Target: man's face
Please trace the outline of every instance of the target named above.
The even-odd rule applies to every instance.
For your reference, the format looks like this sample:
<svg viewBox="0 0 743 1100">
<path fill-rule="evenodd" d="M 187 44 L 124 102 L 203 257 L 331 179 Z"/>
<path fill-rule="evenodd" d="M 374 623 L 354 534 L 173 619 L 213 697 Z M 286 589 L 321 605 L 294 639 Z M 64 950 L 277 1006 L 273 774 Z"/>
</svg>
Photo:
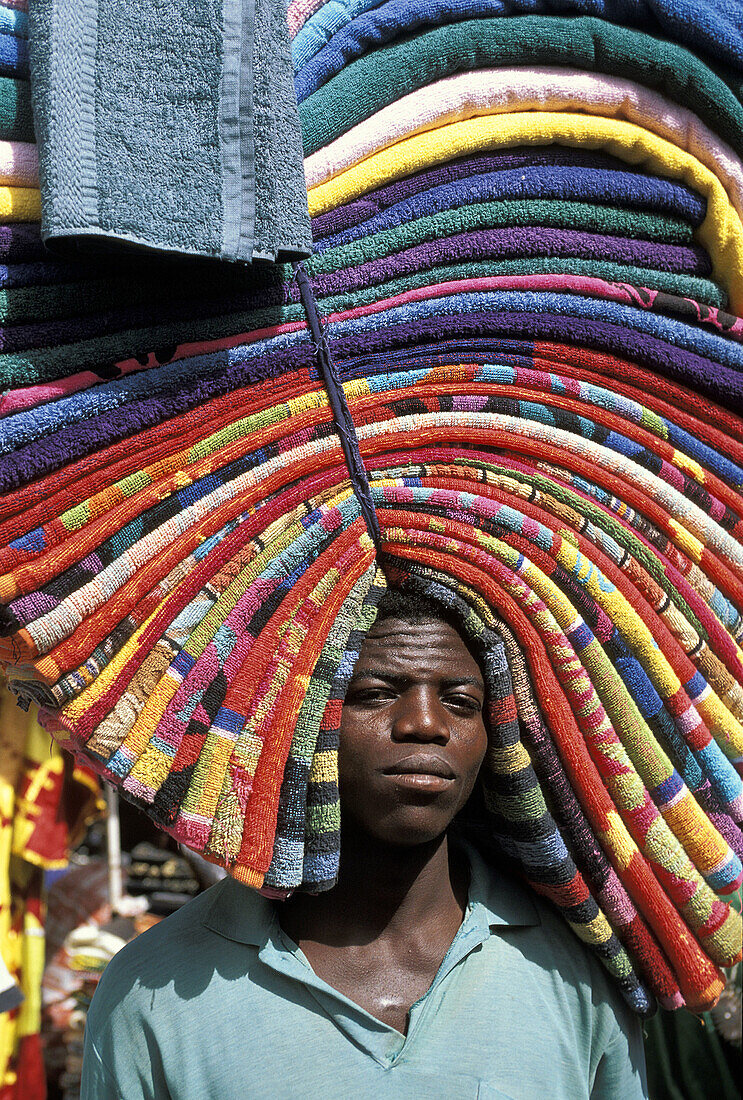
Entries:
<svg viewBox="0 0 743 1100">
<path fill-rule="evenodd" d="M 340 730 L 339 767 L 341 806 L 344 821 L 371 838 L 402 846 L 424 843 L 441 835 L 469 797 L 487 748 L 487 737 L 482 713 L 485 693 L 481 670 L 457 632 L 447 624 L 431 619 L 417 624 L 390 617 L 372 628 L 365 640 L 344 702 Z"/>
</svg>

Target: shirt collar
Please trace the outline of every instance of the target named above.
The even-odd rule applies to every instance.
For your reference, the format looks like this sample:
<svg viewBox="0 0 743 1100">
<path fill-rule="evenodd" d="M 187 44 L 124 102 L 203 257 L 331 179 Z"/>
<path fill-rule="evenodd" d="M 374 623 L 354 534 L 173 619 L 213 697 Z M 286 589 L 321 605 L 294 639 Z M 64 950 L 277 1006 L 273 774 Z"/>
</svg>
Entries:
<svg viewBox="0 0 743 1100">
<path fill-rule="evenodd" d="M 469 909 L 472 914 L 482 918 L 482 923 L 490 928 L 536 926 L 541 924 L 539 913 L 526 887 L 509 875 L 492 869 L 474 847 L 460 841 L 460 845 L 470 865 Z M 211 930 L 228 939 L 260 947 L 265 945 L 276 922 L 275 903 L 264 897 L 255 890 L 227 877 L 211 888 L 214 900 L 207 910 L 202 923 Z"/>
<path fill-rule="evenodd" d="M 272 903 L 253 889 L 227 876 L 211 889 L 215 899 L 207 911 L 202 923 L 207 927 L 225 938 L 239 942 L 261 946 L 266 943 L 275 919 Z"/>
</svg>

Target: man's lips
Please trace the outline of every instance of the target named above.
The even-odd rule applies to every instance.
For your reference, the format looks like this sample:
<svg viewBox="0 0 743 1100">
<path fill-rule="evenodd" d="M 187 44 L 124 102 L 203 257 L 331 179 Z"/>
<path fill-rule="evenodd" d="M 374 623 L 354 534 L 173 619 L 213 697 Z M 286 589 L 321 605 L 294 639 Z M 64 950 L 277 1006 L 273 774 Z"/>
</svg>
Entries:
<svg viewBox="0 0 743 1100">
<path fill-rule="evenodd" d="M 433 777 L 444 780 L 452 780 L 456 778 L 456 774 L 447 762 L 437 755 L 433 754 L 414 754 L 383 768 L 383 774 L 401 777 L 405 776 L 426 778 Z"/>
</svg>

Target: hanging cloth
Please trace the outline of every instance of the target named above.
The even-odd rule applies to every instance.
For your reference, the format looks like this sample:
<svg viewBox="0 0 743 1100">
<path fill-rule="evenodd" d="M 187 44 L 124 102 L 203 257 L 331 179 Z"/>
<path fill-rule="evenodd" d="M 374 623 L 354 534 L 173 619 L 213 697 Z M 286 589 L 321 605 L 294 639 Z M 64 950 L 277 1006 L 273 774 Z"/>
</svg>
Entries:
<svg viewBox="0 0 743 1100">
<path fill-rule="evenodd" d="M 156 5 L 128 0 L 38 0 L 31 17 L 30 40 L 32 94 L 40 159 L 43 240 L 57 253 L 73 254 L 81 249 L 136 247 L 237 261 L 302 257 L 312 250 L 302 163 L 301 139 L 283 4 L 278 0 L 172 0 Z"/>
</svg>

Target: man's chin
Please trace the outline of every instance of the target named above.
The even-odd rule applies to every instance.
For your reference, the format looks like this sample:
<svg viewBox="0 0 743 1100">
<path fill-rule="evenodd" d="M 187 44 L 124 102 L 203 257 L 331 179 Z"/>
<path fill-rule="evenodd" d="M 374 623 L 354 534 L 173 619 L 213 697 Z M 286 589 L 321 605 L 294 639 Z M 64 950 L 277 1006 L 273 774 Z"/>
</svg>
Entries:
<svg viewBox="0 0 743 1100">
<path fill-rule="evenodd" d="M 405 806 L 388 815 L 367 823 L 355 821 L 355 830 L 360 832 L 369 842 L 402 849 L 431 844 L 441 838 L 447 832 L 455 814 L 433 814 L 425 812 L 426 807 L 415 806 L 411 807 Z"/>
</svg>

